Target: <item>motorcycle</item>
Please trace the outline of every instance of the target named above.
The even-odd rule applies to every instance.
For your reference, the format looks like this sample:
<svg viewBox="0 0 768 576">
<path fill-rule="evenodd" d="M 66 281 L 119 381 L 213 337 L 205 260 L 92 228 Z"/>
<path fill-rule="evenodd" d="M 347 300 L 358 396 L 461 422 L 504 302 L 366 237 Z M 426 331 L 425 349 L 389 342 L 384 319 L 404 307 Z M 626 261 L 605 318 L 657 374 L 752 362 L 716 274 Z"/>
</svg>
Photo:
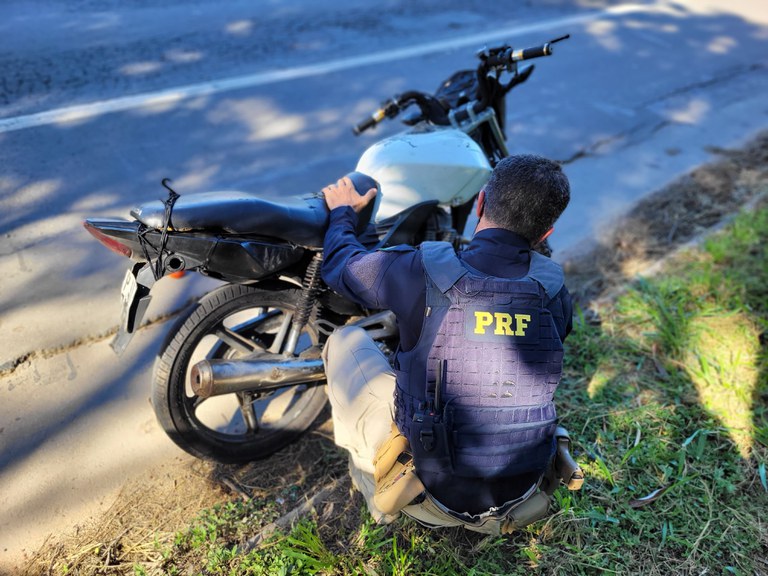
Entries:
<svg viewBox="0 0 768 576">
<path fill-rule="evenodd" d="M 151 299 L 152 286 L 163 277 L 192 271 L 227 282 L 201 298 L 177 319 L 155 360 L 151 401 L 160 425 L 177 445 L 196 457 L 230 463 L 264 458 L 292 442 L 311 425 L 326 405 L 323 364 L 320 354 L 324 342 L 337 326 L 353 324 L 363 327 L 385 349 L 395 347 L 399 335 L 392 312 L 364 309 L 329 289 L 320 278 L 323 240 L 329 213 L 320 193 L 277 204 L 247 192 L 208 192 L 179 196 L 165 179 L 168 200 L 149 202 L 131 211 L 132 219 L 87 219 L 83 226 L 103 245 L 135 262 L 126 273 L 121 292 L 122 310 L 120 326 L 111 346 L 119 356 L 139 327 Z M 375 185 L 379 190 L 375 202 L 361 214 L 357 238 L 370 249 L 435 240 L 451 241 L 457 249 L 475 199 L 498 161 L 508 155 L 504 131 L 506 94 L 529 78 L 535 66 L 518 67 L 519 62 L 552 54 L 552 45 L 569 37 L 565 36 L 535 47 L 515 51 L 507 45 L 479 51 L 477 69 L 455 72 L 431 94 L 412 90 L 391 98 L 352 130 L 357 135 L 401 114 L 407 130 L 376 142 L 364 152 L 350 177 L 361 195 Z"/>
</svg>

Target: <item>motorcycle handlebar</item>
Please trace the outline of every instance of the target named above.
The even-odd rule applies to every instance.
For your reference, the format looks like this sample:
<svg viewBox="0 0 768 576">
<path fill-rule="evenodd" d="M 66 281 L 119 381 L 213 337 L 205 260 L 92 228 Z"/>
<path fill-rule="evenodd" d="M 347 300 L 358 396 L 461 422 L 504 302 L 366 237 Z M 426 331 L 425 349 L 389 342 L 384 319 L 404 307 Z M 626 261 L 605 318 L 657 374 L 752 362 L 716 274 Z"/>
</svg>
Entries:
<svg viewBox="0 0 768 576">
<path fill-rule="evenodd" d="M 563 40 L 567 39 L 571 36 L 569 34 L 538 46 L 516 50 L 509 48 L 500 53 L 487 57 L 487 64 L 492 67 L 502 67 L 507 66 L 513 63 L 540 57 L 552 55 L 553 51 L 552 45 Z"/>
<path fill-rule="evenodd" d="M 422 117 L 437 125 L 449 125 L 448 110 L 443 103 L 433 96 L 415 91 L 408 91 L 387 101 L 368 118 L 360 122 L 353 127 L 353 132 L 356 136 L 375 126 L 386 118 L 393 118 L 409 105 L 417 104 L 421 111 Z M 520 61 L 551 55 L 553 52 L 552 45 L 570 37 L 569 34 L 545 43 L 539 46 L 516 50 L 506 46 L 493 49 L 485 49 L 478 53 L 481 63 L 478 69 L 478 75 L 486 75 L 491 69 L 500 70 L 505 68 L 515 72 L 515 78 L 519 77 L 516 67 L 512 65 Z M 488 94 L 481 96 L 478 102 L 472 103 L 472 111 L 476 114 L 489 105 Z M 523 74 L 522 82 L 530 74 L 530 70 L 527 75 Z M 514 84 L 510 83 L 507 87 L 507 91 Z M 471 114 L 468 110 L 461 113 Z"/>
<path fill-rule="evenodd" d="M 433 97 L 427 94 L 416 91 L 407 91 L 387 101 L 368 118 L 359 123 L 353 127 L 353 133 L 358 136 L 364 131 L 373 127 L 386 118 L 394 118 L 403 110 L 412 104 L 418 105 L 421 111 L 422 115 L 437 124 L 447 124 L 448 122 L 445 111 L 437 100 Z"/>
<path fill-rule="evenodd" d="M 513 51 L 511 55 L 511 61 L 521 61 L 539 57 L 548 56 L 552 54 L 551 43 L 546 43 L 540 46 Z"/>
<path fill-rule="evenodd" d="M 397 96 L 388 100 L 382 104 L 380 108 L 375 111 L 370 117 L 364 120 L 353 127 L 353 132 L 356 136 L 369 129 L 375 126 L 386 118 L 393 118 L 399 113 L 402 102 Z M 413 94 L 409 92 L 405 94 L 407 95 Z"/>
<path fill-rule="evenodd" d="M 370 117 L 362 121 L 353 127 L 353 132 L 355 135 L 359 135 L 363 132 L 373 127 L 383 120 L 386 116 L 386 112 L 384 108 L 380 108 L 373 113 Z"/>
</svg>

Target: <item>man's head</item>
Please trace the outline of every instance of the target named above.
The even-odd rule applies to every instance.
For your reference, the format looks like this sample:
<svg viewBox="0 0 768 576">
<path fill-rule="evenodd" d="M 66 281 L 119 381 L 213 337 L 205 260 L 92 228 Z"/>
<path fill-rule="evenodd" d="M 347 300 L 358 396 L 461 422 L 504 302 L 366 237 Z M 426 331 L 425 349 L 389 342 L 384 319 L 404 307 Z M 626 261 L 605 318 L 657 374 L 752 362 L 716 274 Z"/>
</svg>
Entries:
<svg viewBox="0 0 768 576">
<path fill-rule="evenodd" d="M 483 190 L 483 194 L 478 209 L 481 214 L 481 228 L 495 227 L 507 229 L 524 237 L 533 245 L 545 237 L 568 204 L 570 197 L 570 189 L 568 180 L 558 164 L 543 157 L 532 155 L 517 155 L 505 158 L 497 164 Z"/>
</svg>

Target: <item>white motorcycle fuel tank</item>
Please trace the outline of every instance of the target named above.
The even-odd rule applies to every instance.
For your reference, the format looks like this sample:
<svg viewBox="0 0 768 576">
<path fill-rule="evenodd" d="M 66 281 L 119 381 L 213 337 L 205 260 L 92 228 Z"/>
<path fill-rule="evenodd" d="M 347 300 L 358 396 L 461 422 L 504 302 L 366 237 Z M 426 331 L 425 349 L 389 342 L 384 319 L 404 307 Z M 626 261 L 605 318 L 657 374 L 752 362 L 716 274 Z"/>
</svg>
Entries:
<svg viewBox="0 0 768 576">
<path fill-rule="evenodd" d="M 452 206 L 464 204 L 477 194 L 490 176 L 492 169 L 481 148 L 465 133 L 456 129 L 418 125 L 412 129 L 379 141 L 366 150 L 358 162 L 356 170 L 371 176 L 381 184 L 381 194 L 377 197 L 374 212 L 376 221 L 380 221 L 420 202 L 437 199 L 441 205 Z"/>
</svg>

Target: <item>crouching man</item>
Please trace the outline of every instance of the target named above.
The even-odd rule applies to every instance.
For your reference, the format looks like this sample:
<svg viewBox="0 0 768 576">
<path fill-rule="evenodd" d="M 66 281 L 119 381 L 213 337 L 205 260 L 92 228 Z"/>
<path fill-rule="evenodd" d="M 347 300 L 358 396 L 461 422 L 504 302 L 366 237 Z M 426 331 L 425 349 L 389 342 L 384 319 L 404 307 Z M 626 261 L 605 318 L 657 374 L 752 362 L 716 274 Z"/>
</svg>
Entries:
<svg viewBox="0 0 768 576">
<path fill-rule="evenodd" d="M 400 344 L 391 363 L 361 328 L 343 327 L 330 336 L 324 354 L 336 443 L 349 451 L 352 482 L 364 494 L 370 512 L 378 522 L 391 522 L 402 512 L 431 527 L 462 525 L 471 530 L 492 534 L 507 533 L 547 515 L 549 496 L 562 478 L 572 489 L 581 485 L 581 472 L 567 453 L 568 434 L 558 426 L 553 397 L 562 373 L 563 343 L 571 328 L 572 306 L 560 266 L 530 248 L 551 234 L 552 226 L 570 201 L 569 180 L 557 164 L 539 156 L 524 155 L 505 158 L 497 165 L 477 201 L 478 225 L 468 248 L 457 255 L 449 243 L 427 242 L 416 248 L 405 246 L 369 252 L 356 240 L 357 214 L 375 197 L 375 189 L 360 197 L 347 177 L 323 189 L 330 212 L 330 225 L 325 238 L 323 280 L 336 291 L 369 308 L 392 310 L 398 321 Z"/>
</svg>

